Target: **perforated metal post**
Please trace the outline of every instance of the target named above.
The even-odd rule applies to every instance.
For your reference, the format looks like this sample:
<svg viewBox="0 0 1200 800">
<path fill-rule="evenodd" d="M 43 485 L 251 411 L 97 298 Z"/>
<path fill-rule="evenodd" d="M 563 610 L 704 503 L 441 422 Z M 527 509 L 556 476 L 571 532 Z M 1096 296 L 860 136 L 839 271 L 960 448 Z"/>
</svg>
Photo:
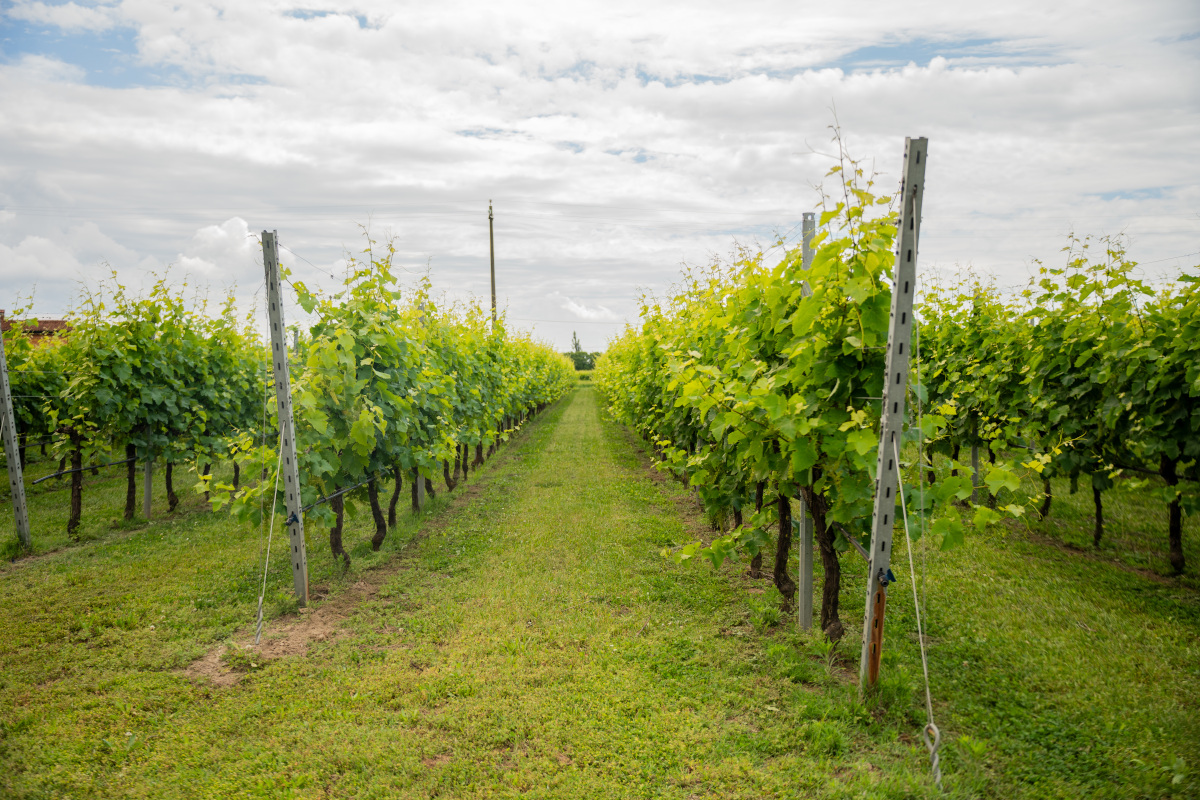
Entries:
<svg viewBox="0 0 1200 800">
<path fill-rule="evenodd" d="M 280 462 L 289 535 L 295 594 L 299 605 L 306 606 L 308 599 L 308 578 L 302 507 L 294 433 L 293 409 L 290 397 L 290 383 L 278 259 L 277 232 L 262 231 L 262 240 L 265 274 L 268 297 L 268 310 L 271 340 L 271 358 L 276 392 L 281 451 Z"/>
<path fill-rule="evenodd" d="M 23 548 L 27 550 L 31 548 L 31 537 L 17 432 L 12 402 L 2 335 L 0 335 L 0 426 L 3 430 L 3 437 L 9 482 L 18 537 Z"/>
<path fill-rule="evenodd" d="M 889 581 L 892 532 L 895 521 L 899 465 L 896 455 L 903 429 L 912 331 L 912 310 L 916 281 L 916 268 L 927 145 L 927 138 L 906 138 L 903 174 L 900 192 L 900 216 L 884 386 L 882 396 L 880 445 L 878 451 L 872 532 L 869 554 L 868 579 L 860 670 L 860 685 L 864 690 L 877 684 L 882 645 L 887 585 Z"/>
<path fill-rule="evenodd" d="M 813 549 L 814 535 L 813 520 L 802 497 L 798 499 L 798 510 L 799 570 L 797 611 L 799 625 L 802 630 L 811 630 L 813 617 L 814 593 Z M 802 217 L 802 232 L 801 265 L 803 270 L 807 270 L 811 267 L 813 256 L 811 241 L 815 232 L 815 212 L 803 212 Z M 803 287 L 803 295 L 808 296 L 812 294 L 806 281 Z"/>
<path fill-rule="evenodd" d="M 493 219 L 493 211 L 491 199 L 489 202 L 489 209 L 488 213 L 489 227 L 490 276 L 491 280 L 491 314 L 493 326 L 495 325 L 497 318 L 496 289 L 494 248 Z"/>
</svg>

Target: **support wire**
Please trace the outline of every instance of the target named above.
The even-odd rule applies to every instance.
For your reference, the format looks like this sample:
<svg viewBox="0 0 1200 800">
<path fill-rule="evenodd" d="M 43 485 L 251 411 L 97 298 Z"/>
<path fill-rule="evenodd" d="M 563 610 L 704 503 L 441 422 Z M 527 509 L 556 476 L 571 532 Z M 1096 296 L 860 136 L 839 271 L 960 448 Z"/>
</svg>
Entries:
<svg viewBox="0 0 1200 800">
<path fill-rule="evenodd" d="M 921 619 L 920 603 L 918 599 L 915 569 L 911 547 L 907 512 L 900 472 L 897 468 L 898 493 L 900 497 L 904 521 L 906 550 L 910 567 L 910 574 L 924 679 L 927 714 L 927 723 L 923 731 L 923 739 L 930 752 L 931 768 L 937 789 L 942 790 L 942 778 L 939 764 L 940 732 L 934 722 L 925 642 Z M 898 443 L 893 439 L 893 447 L 897 465 L 900 464 Z"/>
<path fill-rule="evenodd" d="M 264 563 L 264 567 L 262 587 L 258 600 L 255 641 L 255 647 L 259 644 L 261 638 L 263 622 L 263 601 L 265 594 L 269 564 L 269 559 L 278 495 L 278 482 L 282 458 L 283 440 L 281 435 L 278 450 L 277 465 L 272 482 L 273 498 Z"/>
</svg>

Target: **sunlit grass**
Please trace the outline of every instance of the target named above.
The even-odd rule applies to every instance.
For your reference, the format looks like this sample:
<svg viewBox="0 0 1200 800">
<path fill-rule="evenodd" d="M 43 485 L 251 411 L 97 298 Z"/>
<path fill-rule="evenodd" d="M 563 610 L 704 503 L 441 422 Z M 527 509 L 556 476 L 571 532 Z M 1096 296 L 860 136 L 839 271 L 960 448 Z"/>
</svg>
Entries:
<svg viewBox="0 0 1200 800">
<path fill-rule="evenodd" d="M 689 501 L 680 486 L 652 480 L 626 432 L 599 419 L 593 390 L 585 383 L 572 397 L 533 422 L 468 484 L 474 495 L 451 506 L 443 491 L 420 520 L 406 514 L 379 554 L 371 553 L 366 513 L 346 526 L 354 567 L 341 576 L 320 530 L 308 530 L 311 580 L 334 598 L 367 577 L 381 588 L 346 617 L 341 636 L 311 644 L 306 655 L 267 660 L 244 649 L 229 658 L 248 672 L 231 688 L 187 678 L 180 669 L 219 644 L 248 636 L 261 579 L 260 534 L 197 507 L 129 530 L 111 525 L 125 499 L 119 475 L 86 495 L 95 518 L 80 545 L 42 533 L 46 554 L 0 567 L 0 795 L 19 797 L 678 797 L 1158 797 L 1195 792 L 1200 688 L 1198 594 L 1177 581 L 1149 579 L 1102 550 L 1100 559 L 1034 539 L 1020 526 L 971 537 L 952 553 L 916 551 L 924 575 L 935 715 L 944 733 L 945 796 L 933 788 L 919 734 L 925 707 L 906 559 L 897 551 L 880 692 L 864 703 L 855 682 L 865 575 L 858 556 L 846 554 L 842 614 L 848 637 L 836 647 L 794 631 L 795 620 L 778 617 L 770 584 L 744 577 L 744 563 L 676 565 L 658 554 L 697 535 L 678 511 Z M 278 549 L 268 581 L 267 637 L 294 618 L 288 564 Z M 53 515 L 56 492 L 32 497 L 35 514 Z"/>
</svg>

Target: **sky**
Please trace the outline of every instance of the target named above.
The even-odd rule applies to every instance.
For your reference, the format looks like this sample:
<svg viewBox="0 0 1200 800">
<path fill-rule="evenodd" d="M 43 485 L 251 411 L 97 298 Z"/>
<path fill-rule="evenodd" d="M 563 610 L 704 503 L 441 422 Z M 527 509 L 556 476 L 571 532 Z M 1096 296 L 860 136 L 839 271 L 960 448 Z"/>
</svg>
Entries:
<svg viewBox="0 0 1200 800">
<path fill-rule="evenodd" d="M 928 136 L 929 151 L 918 270 L 927 277 L 971 269 L 1011 288 L 1027 283 L 1038 261 L 1057 266 L 1068 235 L 1123 235 L 1144 276 L 1157 283 L 1200 268 L 1200 8 L 1194 0 L 971 3 L 936 2 L 552 2 L 152 2 L 47 2 L 0 0 L 0 309 L 33 295 L 36 314 L 57 317 L 113 270 L 125 285 L 147 287 L 163 272 L 217 296 L 232 288 L 246 312 L 262 305 L 261 230 L 276 230 L 294 280 L 329 289 L 341 281 L 348 253 L 391 239 L 406 283 L 428 276 L 437 295 L 458 302 L 489 297 L 488 204 L 494 204 L 498 303 L 511 323 L 566 351 L 575 332 L 585 350 L 599 350 L 637 314 L 639 297 L 667 295 L 685 264 L 705 264 L 740 245 L 771 247 L 777 236 L 796 242 L 802 213 L 817 207 L 822 178 L 835 162 L 834 124 L 851 154 L 878 172 L 882 193 L 898 185 L 905 136 Z M 288 321 L 305 319 L 289 299 Z"/>
</svg>

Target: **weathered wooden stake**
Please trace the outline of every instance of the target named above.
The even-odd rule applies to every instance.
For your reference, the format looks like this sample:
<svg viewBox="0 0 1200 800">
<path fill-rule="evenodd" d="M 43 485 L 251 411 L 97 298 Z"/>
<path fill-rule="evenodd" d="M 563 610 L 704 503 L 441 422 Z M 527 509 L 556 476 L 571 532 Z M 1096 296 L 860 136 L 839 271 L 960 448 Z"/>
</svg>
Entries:
<svg viewBox="0 0 1200 800">
<path fill-rule="evenodd" d="M 0 335 L 0 428 L 2 428 L 9 481 L 17 532 L 22 547 L 27 550 L 31 548 L 31 537 L 17 432 L 13 408 L 2 335 Z"/>
<path fill-rule="evenodd" d="M 304 607 L 308 601 L 308 577 L 302 505 L 294 433 L 293 409 L 290 396 L 290 377 L 288 367 L 288 351 L 282 305 L 278 259 L 277 232 L 262 232 L 262 241 L 268 301 L 268 309 L 272 347 L 271 354 L 276 392 L 281 451 L 280 464 L 284 487 L 285 511 L 290 540 L 295 594 L 299 605 Z"/>
<path fill-rule="evenodd" d="M 864 691 L 876 685 L 881 655 L 887 585 L 890 581 L 890 560 L 899 468 L 896 453 L 903 429 L 912 329 L 911 319 L 916 280 L 916 268 L 927 145 L 927 138 L 906 138 L 903 175 L 899 196 L 901 201 L 895 272 L 892 293 L 891 315 L 881 413 L 881 432 L 878 450 L 872 532 L 869 554 L 868 579 L 860 670 L 860 685 Z"/>
</svg>

